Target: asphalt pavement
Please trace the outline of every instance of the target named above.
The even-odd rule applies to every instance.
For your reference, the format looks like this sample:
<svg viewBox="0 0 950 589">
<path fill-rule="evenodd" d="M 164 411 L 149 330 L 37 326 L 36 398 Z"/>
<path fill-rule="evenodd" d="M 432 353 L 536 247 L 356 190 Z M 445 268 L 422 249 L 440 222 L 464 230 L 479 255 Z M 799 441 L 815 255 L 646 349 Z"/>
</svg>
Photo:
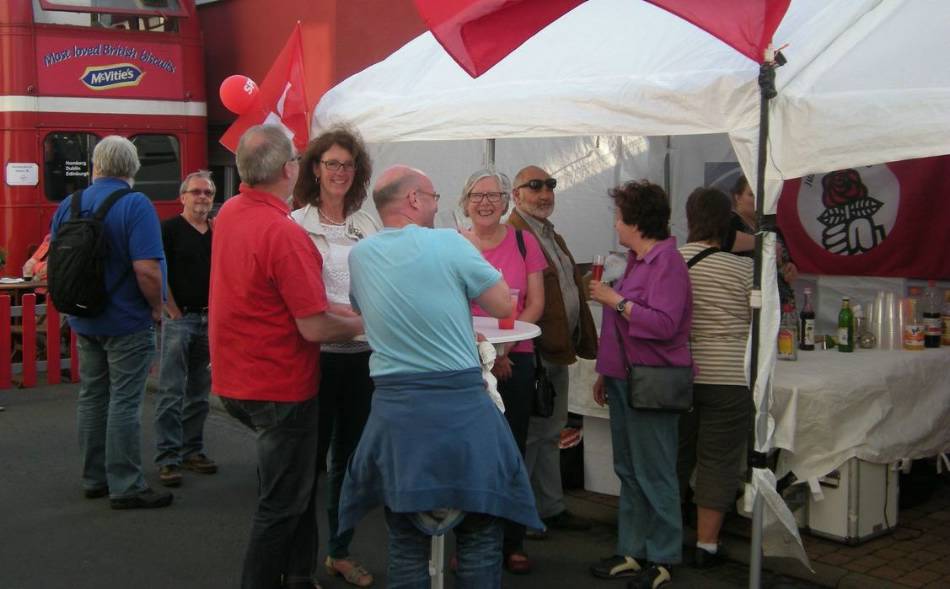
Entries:
<svg viewBox="0 0 950 589">
<path fill-rule="evenodd" d="M 221 465 L 216 475 L 202 475 L 186 471 L 183 485 L 174 491 L 175 503 L 166 509 L 111 511 L 107 499 L 85 500 L 80 489 L 75 397 L 78 386 L 72 384 L 0 392 L 0 449 L 0 589 L 30 589 L 47 588 L 94 589 L 134 587 L 138 589 L 238 588 L 239 572 L 255 501 L 256 476 L 253 434 L 214 406 L 206 425 L 207 454 Z M 527 549 L 537 569 L 532 574 L 518 577 L 504 573 L 504 588 L 577 588 L 624 587 L 623 583 L 593 579 L 586 570 L 590 563 L 613 552 L 616 528 L 597 522 L 591 531 L 552 533 L 548 540 L 528 542 Z M 387 535 L 381 511 L 377 509 L 359 525 L 351 551 L 377 576 L 376 587 L 386 587 Z M 697 571 L 686 565 L 675 568 L 673 587 L 727 588 L 747 586 L 747 568 L 740 563 L 731 563 L 710 571 Z M 153 399 L 147 395 L 143 411 L 142 455 L 148 482 L 159 490 L 152 438 Z M 807 583 L 765 573 L 765 587 L 813 587 Z M 321 572 L 321 582 L 326 589 L 349 587 L 343 581 Z M 321 509 L 320 534 L 326 539 L 325 512 Z M 446 576 L 446 588 L 454 585 L 451 574 Z M 452 553 L 451 538 L 446 551 Z"/>
</svg>

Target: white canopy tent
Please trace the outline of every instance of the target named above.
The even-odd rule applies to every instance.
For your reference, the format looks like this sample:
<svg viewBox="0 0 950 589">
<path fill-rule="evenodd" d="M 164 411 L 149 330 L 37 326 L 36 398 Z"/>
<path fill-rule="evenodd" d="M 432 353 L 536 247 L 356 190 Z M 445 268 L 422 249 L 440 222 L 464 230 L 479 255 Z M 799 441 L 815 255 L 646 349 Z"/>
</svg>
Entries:
<svg viewBox="0 0 950 589">
<path fill-rule="evenodd" d="M 759 126 L 758 65 L 694 26 L 650 4 L 632 0 L 589 0 L 545 28 L 480 78 L 471 79 L 427 32 L 383 61 L 344 81 L 322 97 L 313 120 L 314 132 L 340 121 L 356 126 L 367 140 L 373 143 L 579 136 L 659 136 L 727 133 L 742 167 L 754 183 Z M 789 62 L 777 70 L 778 97 L 772 100 L 765 213 L 774 213 L 782 179 L 848 167 L 950 153 L 950 70 L 942 62 L 949 49 L 950 3 L 940 0 L 794 0 L 774 37 Z M 772 243 L 767 237 L 762 283 L 764 287 L 756 403 L 767 406 L 779 312 Z M 795 536 L 794 523 L 774 489 L 774 479 L 756 469 L 755 487 L 760 490 L 772 516 L 766 518 L 766 526 L 780 522 Z M 766 533 L 765 553 L 803 556 L 801 549 Z M 771 427 L 755 448 L 763 452 L 770 447 Z"/>
</svg>

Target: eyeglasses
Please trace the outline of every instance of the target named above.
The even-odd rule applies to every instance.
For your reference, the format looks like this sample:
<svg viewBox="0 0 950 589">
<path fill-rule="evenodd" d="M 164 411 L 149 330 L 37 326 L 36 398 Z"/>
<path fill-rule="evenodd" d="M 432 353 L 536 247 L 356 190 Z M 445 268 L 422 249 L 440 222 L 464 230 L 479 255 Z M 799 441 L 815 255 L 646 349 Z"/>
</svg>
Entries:
<svg viewBox="0 0 950 589">
<path fill-rule="evenodd" d="M 471 192 L 469 195 L 469 200 L 473 203 L 478 204 L 487 199 L 490 204 L 499 204 L 502 200 L 504 196 L 504 192 Z"/>
<path fill-rule="evenodd" d="M 442 196 L 438 193 L 434 192 L 430 192 L 420 189 L 415 189 L 414 191 L 416 192 L 425 194 L 431 196 L 434 200 L 438 201 L 441 197 Z"/>
<path fill-rule="evenodd" d="M 341 169 L 347 172 L 353 172 L 357 165 L 353 162 L 342 162 L 335 160 L 322 160 L 321 162 L 325 167 L 328 171 L 337 172 L 341 170 Z"/>
<path fill-rule="evenodd" d="M 194 196 L 200 196 L 202 195 L 210 197 L 214 197 L 214 191 L 209 189 L 191 189 L 183 192 L 188 193 Z"/>
<path fill-rule="evenodd" d="M 293 156 L 290 160 L 287 161 L 287 163 L 300 163 L 301 160 L 302 162 L 302 156 L 298 154 L 298 155 Z"/>
<path fill-rule="evenodd" d="M 557 180 L 554 178 L 548 178 L 544 180 L 538 179 L 533 179 L 523 184 L 516 187 L 516 189 L 527 187 L 536 192 L 541 190 L 544 186 L 553 191 L 557 185 Z"/>
</svg>

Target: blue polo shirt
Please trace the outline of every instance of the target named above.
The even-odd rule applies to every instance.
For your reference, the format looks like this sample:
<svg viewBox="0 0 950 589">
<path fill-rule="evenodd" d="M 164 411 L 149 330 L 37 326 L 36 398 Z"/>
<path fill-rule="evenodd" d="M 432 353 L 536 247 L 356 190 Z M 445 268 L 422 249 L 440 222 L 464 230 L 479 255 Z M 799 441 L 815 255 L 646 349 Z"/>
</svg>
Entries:
<svg viewBox="0 0 950 589">
<path fill-rule="evenodd" d="M 159 218 L 150 200 L 141 191 L 125 195 L 117 201 L 107 214 L 104 223 L 109 252 L 105 270 L 106 286 L 110 293 L 109 302 L 102 314 L 92 318 L 68 317 L 69 324 L 77 333 L 88 336 L 118 336 L 131 334 L 152 326 L 151 309 L 139 288 L 132 266 L 134 260 L 156 259 L 160 261 L 164 291 L 166 271 Z M 114 191 L 130 187 L 125 181 L 115 178 L 98 178 L 82 193 L 81 216 L 88 218 Z M 71 215 L 72 195 L 62 201 L 52 220 L 51 233 L 54 240 L 58 229 Z"/>
<path fill-rule="evenodd" d="M 470 302 L 501 279 L 501 273 L 489 264 L 477 249 L 456 231 L 448 229 L 431 229 L 410 225 L 400 229 L 386 229 L 359 242 L 350 252 L 351 300 L 363 315 L 366 334 L 373 352 L 370 359 L 370 372 L 373 377 L 387 375 L 455 371 L 479 367 L 480 363 L 476 349 Z"/>
</svg>

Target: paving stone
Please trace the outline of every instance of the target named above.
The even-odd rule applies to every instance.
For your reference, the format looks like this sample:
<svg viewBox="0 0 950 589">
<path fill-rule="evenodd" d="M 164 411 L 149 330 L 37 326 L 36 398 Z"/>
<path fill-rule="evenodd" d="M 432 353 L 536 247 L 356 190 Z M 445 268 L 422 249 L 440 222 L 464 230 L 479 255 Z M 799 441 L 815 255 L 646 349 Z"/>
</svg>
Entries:
<svg viewBox="0 0 950 589">
<path fill-rule="evenodd" d="M 899 570 L 890 565 L 888 565 L 869 571 L 867 574 L 876 578 L 895 581 L 905 575 L 906 571 Z"/>
<path fill-rule="evenodd" d="M 896 541 L 902 541 L 914 539 L 920 536 L 923 533 L 919 530 L 907 528 L 902 526 L 896 529 L 893 536 Z"/>
<path fill-rule="evenodd" d="M 866 556 L 844 564 L 843 567 L 849 570 L 864 573 L 888 564 L 886 560 L 872 556 Z"/>
<path fill-rule="evenodd" d="M 886 561 L 897 559 L 906 556 L 907 551 L 899 549 L 897 546 L 893 546 L 879 550 L 873 553 L 873 556 L 877 557 Z"/>
<path fill-rule="evenodd" d="M 832 565 L 842 565 L 855 559 L 850 556 L 839 552 L 828 554 L 816 559 L 817 561 Z"/>
<path fill-rule="evenodd" d="M 915 587 L 920 587 L 936 581 L 942 576 L 939 574 L 934 572 L 920 569 L 907 573 L 899 582 Z"/>
<path fill-rule="evenodd" d="M 921 562 L 913 560 L 907 557 L 900 558 L 890 561 L 889 565 L 895 569 L 906 572 L 915 570 L 921 567 Z"/>
<path fill-rule="evenodd" d="M 940 510 L 941 511 L 936 511 L 930 514 L 930 518 L 931 517 L 937 520 L 944 521 L 950 521 L 950 511 Z"/>
<path fill-rule="evenodd" d="M 922 550 L 914 552 L 908 554 L 907 557 L 920 563 L 927 563 L 935 561 L 940 559 L 942 555 L 936 553 L 929 550 Z"/>
<path fill-rule="evenodd" d="M 922 568 L 945 575 L 950 575 L 950 559 L 943 559 L 931 562 L 925 564 Z"/>
</svg>

